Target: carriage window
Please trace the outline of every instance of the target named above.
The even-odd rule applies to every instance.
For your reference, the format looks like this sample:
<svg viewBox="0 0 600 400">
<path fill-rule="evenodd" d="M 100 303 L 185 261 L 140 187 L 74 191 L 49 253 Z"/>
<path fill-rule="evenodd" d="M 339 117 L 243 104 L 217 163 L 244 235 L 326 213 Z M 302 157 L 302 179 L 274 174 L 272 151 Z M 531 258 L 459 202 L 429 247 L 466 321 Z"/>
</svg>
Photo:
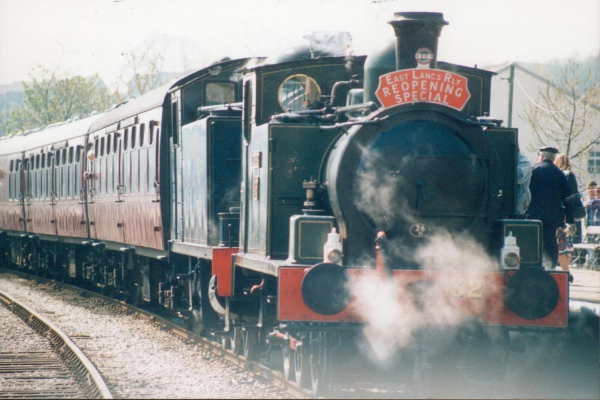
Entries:
<svg viewBox="0 0 600 400">
<path fill-rule="evenodd" d="M 139 185 L 138 189 L 140 194 L 145 194 L 146 190 L 148 163 L 148 154 L 150 150 L 147 148 L 141 148 L 139 151 Z"/>
<path fill-rule="evenodd" d="M 134 126 L 133 128 L 132 126 L 131 139 L 131 147 L 132 149 L 135 148 L 136 144 L 136 126 Z"/>
<path fill-rule="evenodd" d="M 124 132 L 123 146 L 123 150 L 127 150 L 129 142 L 128 141 L 129 137 L 128 133 L 129 133 L 128 129 L 125 129 Z"/>
<path fill-rule="evenodd" d="M 81 157 L 83 149 L 83 146 L 79 145 L 81 146 L 77 146 L 76 151 L 76 156 L 75 154 L 76 159 L 76 163 L 79 163 L 81 161 Z"/>
<path fill-rule="evenodd" d="M 139 145 L 142 146 L 144 145 L 144 140 L 145 128 L 145 124 L 142 123 L 140 126 L 139 139 Z"/>
<path fill-rule="evenodd" d="M 123 177 L 122 175 L 123 183 L 122 181 L 123 188 L 123 192 L 124 194 L 128 194 L 130 189 L 131 189 L 130 185 L 131 177 L 131 172 L 130 168 L 131 164 L 131 153 L 125 153 L 122 158 L 123 158 Z"/>
<path fill-rule="evenodd" d="M 113 182 L 113 160 L 117 157 L 113 156 L 107 158 L 107 163 L 106 170 L 107 168 L 106 179 L 106 192 L 107 196 L 112 194 Z"/>
<path fill-rule="evenodd" d="M 46 163 L 46 156 L 47 155 L 43 154 L 42 153 L 41 158 L 40 168 L 45 168 L 47 166 Z"/>
<path fill-rule="evenodd" d="M 321 92 L 320 88 L 314 79 L 306 75 L 298 74 L 286 78 L 279 88 L 278 91 L 278 97 L 279 103 L 283 110 L 293 112 L 308 109 L 316 101 L 320 101 Z"/>
<path fill-rule="evenodd" d="M 154 134 L 153 129 L 155 126 L 155 124 L 152 120 L 149 125 L 149 133 L 148 144 L 151 145 L 153 144 Z"/>
<path fill-rule="evenodd" d="M 54 191 L 54 188 L 52 178 L 52 168 L 51 168 L 54 155 L 53 153 L 48 153 L 47 158 L 46 182 L 46 194 L 47 198 L 51 198 Z"/>
<path fill-rule="evenodd" d="M 37 171 L 40 167 L 40 155 L 36 155 L 35 160 L 35 168 Z"/>
<path fill-rule="evenodd" d="M 9 173 L 9 200 L 13 200 L 14 197 L 13 192 L 13 187 L 14 173 L 14 160 L 10 160 Z"/>
<path fill-rule="evenodd" d="M 76 163 L 74 167 L 74 174 L 75 194 L 74 192 L 75 197 L 79 196 L 79 195 L 81 191 L 81 165 L 80 163 Z M 77 154 L 81 153 L 78 150 Z"/>
<path fill-rule="evenodd" d="M 106 139 L 106 154 L 109 155 L 111 154 L 111 135 L 109 134 Z"/>
<path fill-rule="evenodd" d="M 67 197 L 67 185 L 68 179 L 66 167 L 65 168 L 64 166 L 60 168 L 60 193 L 61 193 L 60 197 L 64 199 L 65 198 Z"/>
<path fill-rule="evenodd" d="M 148 163 L 147 186 L 147 190 L 148 194 L 153 194 L 157 191 L 154 184 L 156 179 L 156 162 L 157 156 L 156 152 L 159 151 L 156 145 L 152 143 L 152 136 L 150 136 L 150 143 L 148 149 Z M 157 127 L 155 136 L 157 141 L 159 140 L 159 135 L 160 131 Z M 149 133 L 152 134 L 154 130 L 150 129 Z"/>
<path fill-rule="evenodd" d="M 73 163 L 74 155 L 74 151 L 73 147 L 70 147 L 69 150 L 68 156 L 68 160 L 69 164 L 71 164 Z"/>
<path fill-rule="evenodd" d="M 69 165 L 66 170 L 67 172 L 67 183 L 68 187 L 67 188 L 68 192 L 67 194 L 69 198 L 73 198 L 74 186 L 74 180 L 73 173 L 74 169 L 73 165 Z"/>
<path fill-rule="evenodd" d="M 67 150 L 66 148 L 62 150 L 62 161 L 61 165 L 66 165 L 67 163 Z"/>
<path fill-rule="evenodd" d="M 120 135 L 118 132 L 116 132 L 114 133 L 113 142 L 113 147 L 115 154 L 118 150 L 118 139 Z"/>
<path fill-rule="evenodd" d="M 14 182 L 15 188 L 13 193 L 15 199 L 19 199 L 20 197 L 20 185 L 21 181 L 20 180 L 20 176 L 18 172 L 20 171 L 21 164 L 21 160 L 16 160 L 16 165 L 14 177 Z"/>
<path fill-rule="evenodd" d="M 100 156 L 103 156 L 104 155 L 105 145 L 105 138 L 101 138 L 100 145 Z"/>
<path fill-rule="evenodd" d="M 96 159 L 98 156 L 98 139 L 95 139 L 94 144 L 94 155 Z"/>
<path fill-rule="evenodd" d="M 31 194 L 31 168 L 32 166 L 30 162 L 30 159 L 24 159 L 23 164 L 23 170 L 24 174 L 23 181 L 24 185 L 23 190 L 23 195 L 26 196 L 30 194 Z"/>
<path fill-rule="evenodd" d="M 204 106 L 223 104 L 235 102 L 235 92 L 236 84 L 233 82 L 223 82 L 215 83 L 211 82 L 206 84 Z"/>
<path fill-rule="evenodd" d="M 131 173 L 130 194 L 138 194 L 138 189 L 137 185 L 139 177 L 139 163 L 138 156 L 140 150 L 136 150 L 131 152 Z"/>
<path fill-rule="evenodd" d="M 43 199 L 45 195 L 45 177 L 46 173 L 44 169 L 39 169 L 36 174 L 37 186 L 37 191 L 36 198 L 39 199 Z"/>
<path fill-rule="evenodd" d="M 105 194 L 106 193 L 106 189 L 107 164 L 110 160 L 110 158 L 105 158 L 107 159 L 103 159 L 99 160 L 100 168 L 100 177 L 99 182 L 100 186 L 99 191 L 101 195 Z"/>
</svg>

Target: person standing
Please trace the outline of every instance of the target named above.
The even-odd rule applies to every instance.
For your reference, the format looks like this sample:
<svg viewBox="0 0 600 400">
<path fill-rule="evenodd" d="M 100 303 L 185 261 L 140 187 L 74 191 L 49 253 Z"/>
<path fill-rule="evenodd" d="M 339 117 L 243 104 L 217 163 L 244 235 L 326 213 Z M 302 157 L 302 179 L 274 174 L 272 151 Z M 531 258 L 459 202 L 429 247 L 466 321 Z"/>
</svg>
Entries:
<svg viewBox="0 0 600 400">
<path fill-rule="evenodd" d="M 557 233 L 559 255 L 558 256 L 558 261 L 562 270 L 569 271 L 569 266 L 573 249 L 573 237 L 576 232 L 575 225 L 566 224 L 558 228 Z M 564 174 L 569 185 L 570 193 L 574 194 L 578 193 L 578 187 L 575 175 L 571 170 L 572 165 L 566 154 L 561 154 L 556 157 L 554 163 Z M 569 280 L 573 283 L 573 277 L 569 272 Z"/>
<path fill-rule="evenodd" d="M 517 214 L 524 214 L 529 206 L 531 199 L 530 184 L 532 173 L 532 167 L 530 161 L 518 149 L 517 158 L 517 187 L 516 191 L 517 195 Z"/>
<path fill-rule="evenodd" d="M 555 268 L 558 262 L 557 228 L 564 226 L 566 214 L 563 203 L 571 193 L 567 179 L 564 174 L 554 163 L 558 150 L 552 147 L 542 147 L 539 153 L 539 162 L 533 166 L 530 187 L 532 199 L 527 211 L 530 219 L 537 219 L 542 221 L 543 225 L 543 251 L 550 262 L 549 268 Z M 566 222 L 571 224 L 575 221 L 568 221 Z"/>
<path fill-rule="evenodd" d="M 586 186 L 588 197 L 582 200 L 584 206 L 586 210 L 586 218 L 587 226 L 597 226 L 598 217 L 598 211 L 600 207 L 600 199 L 598 199 L 598 193 L 597 184 L 594 180 L 587 182 Z"/>
</svg>

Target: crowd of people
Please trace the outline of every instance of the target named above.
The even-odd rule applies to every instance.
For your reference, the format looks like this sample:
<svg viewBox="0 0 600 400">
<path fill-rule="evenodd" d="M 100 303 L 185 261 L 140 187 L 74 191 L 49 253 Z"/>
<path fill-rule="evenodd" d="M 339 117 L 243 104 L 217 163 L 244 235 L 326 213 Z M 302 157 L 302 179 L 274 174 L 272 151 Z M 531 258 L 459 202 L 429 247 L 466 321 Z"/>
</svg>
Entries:
<svg viewBox="0 0 600 400">
<path fill-rule="evenodd" d="M 575 221 L 573 217 L 566 212 L 565 207 L 567 198 L 574 194 L 579 194 L 577 179 L 571 170 L 572 166 L 566 154 L 558 155 L 559 151 L 552 147 L 540 147 L 538 163 L 532 166 L 527 159 L 519 151 L 518 155 L 517 198 L 517 211 L 521 214 L 528 214 L 528 218 L 541 220 L 543 224 L 543 240 L 544 266 L 549 269 L 554 269 L 558 265 L 565 271 L 569 271 L 573 246 L 574 238 L 581 240 L 582 227 L 580 222 Z M 585 226 L 600 226 L 600 190 L 595 181 L 589 181 L 586 185 L 587 196 L 581 199 L 586 211 Z M 569 272 L 569 280 L 573 283 L 573 277 Z"/>
</svg>

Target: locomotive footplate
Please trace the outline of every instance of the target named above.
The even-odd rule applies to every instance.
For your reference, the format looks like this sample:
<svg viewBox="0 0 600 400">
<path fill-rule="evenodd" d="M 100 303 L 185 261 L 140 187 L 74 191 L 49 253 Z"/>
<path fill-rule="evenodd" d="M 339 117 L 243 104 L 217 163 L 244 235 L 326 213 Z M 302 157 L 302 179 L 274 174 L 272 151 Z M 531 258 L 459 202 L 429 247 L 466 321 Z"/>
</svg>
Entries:
<svg viewBox="0 0 600 400">
<path fill-rule="evenodd" d="M 561 271 L 548 271 L 527 268 L 522 270 L 500 271 L 470 271 L 469 275 L 462 271 L 420 270 L 393 270 L 391 278 L 378 277 L 376 269 L 347 269 L 350 283 L 341 289 L 332 282 L 324 284 L 328 291 L 345 290 L 350 292 L 351 299 L 346 307 L 334 314 L 321 314 L 305 297 L 306 275 L 310 268 L 302 266 L 286 266 L 280 268 L 278 298 L 278 319 L 290 327 L 302 326 L 302 329 L 316 329 L 321 324 L 329 329 L 349 329 L 368 320 L 369 316 L 363 311 L 361 305 L 372 302 L 372 297 L 379 288 L 390 289 L 390 281 L 394 287 L 384 301 L 402 305 L 404 312 L 422 314 L 443 314 L 448 311 L 459 310 L 451 322 L 455 324 L 474 318 L 489 326 L 563 328 L 568 324 L 568 273 Z M 357 288 L 361 281 L 370 280 L 374 289 L 367 294 Z M 323 298 L 342 298 L 334 293 Z"/>
</svg>

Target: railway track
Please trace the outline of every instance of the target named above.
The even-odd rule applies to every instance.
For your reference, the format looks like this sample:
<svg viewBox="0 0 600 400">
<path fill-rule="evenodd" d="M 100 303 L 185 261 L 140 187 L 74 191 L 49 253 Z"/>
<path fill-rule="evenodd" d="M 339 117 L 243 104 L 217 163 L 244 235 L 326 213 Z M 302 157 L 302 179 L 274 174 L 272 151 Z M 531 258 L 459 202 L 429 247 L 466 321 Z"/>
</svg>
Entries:
<svg viewBox="0 0 600 400">
<path fill-rule="evenodd" d="M 6 351 L 0 351 L 0 398 L 90 398 L 113 399 L 112 395 L 100 374 L 79 348 L 59 329 L 45 318 L 10 296 L 0 291 L 0 303 L 18 317 L 36 333 L 48 346 L 42 345 L 43 349 L 33 349 L 25 344 L 16 350 Z M 25 339 L 22 335 L 20 341 Z M 39 340 L 36 347 L 40 345 Z"/>
<path fill-rule="evenodd" d="M 219 343 L 200 336 L 169 320 L 153 313 L 84 289 L 12 270 L 0 270 L 0 275 L 5 272 L 3 280 L 19 282 L 20 287 L 31 293 L 27 298 L 34 298 L 33 294 L 39 291 L 47 305 L 35 307 L 43 313 L 53 314 L 49 317 L 69 333 L 86 352 L 102 372 L 115 396 L 121 398 L 133 398 L 148 397 L 157 393 L 166 393 L 155 387 L 137 387 L 135 381 L 125 381 L 115 378 L 131 368 L 133 364 L 119 365 L 110 343 L 100 342 L 93 345 L 89 344 L 98 333 L 90 333 L 83 325 L 73 324 L 69 330 L 64 322 L 73 310 L 50 306 L 50 296 L 74 302 L 79 310 L 96 310 L 82 319 L 87 320 L 97 315 L 94 325 L 102 324 L 99 319 L 111 319 L 115 315 L 120 314 L 120 324 L 131 324 L 136 327 L 136 333 L 146 337 L 147 333 L 143 326 L 152 331 L 169 331 L 165 338 L 152 337 L 154 344 L 165 340 L 172 345 L 167 348 L 160 347 L 152 348 L 138 346 L 139 341 L 125 342 L 119 349 L 127 347 L 150 354 L 159 364 L 163 371 L 171 371 L 162 387 L 177 382 L 179 368 L 196 371 L 193 378 L 211 375 L 228 375 L 224 386 L 216 386 L 214 391 L 203 391 L 208 384 L 172 397 L 232 397 L 240 396 L 256 398 L 277 397 L 315 398 L 310 392 L 299 388 L 284 379 L 283 373 L 256 362 L 252 362 L 223 348 Z M 553 390 L 566 391 L 560 397 L 568 398 L 573 389 L 557 377 L 527 393 L 522 386 L 527 382 L 539 380 L 558 372 L 552 361 L 541 355 L 564 348 L 564 360 L 571 360 L 570 372 L 568 381 L 576 382 L 584 398 L 597 398 L 597 388 L 590 383 L 597 382 L 597 333 L 592 343 L 586 329 L 597 331 L 597 325 L 583 325 L 583 321 L 572 320 L 572 330 L 567 338 L 557 337 L 551 342 L 540 344 L 530 334 L 516 334 L 515 346 L 522 346 L 521 351 L 516 347 L 510 356 L 511 362 L 504 383 L 464 386 L 468 382 L 450 381 L 436 382 L 438 397 L 444 397 L 446 389 L 449 397 L 484 397 L 500 398 L 523 397 L 549 397 Z M 353 357 L 346 362 L 332 391 L 328 396 L 334 398 L 413 398 L 422 396 L 416 387 L 406 378 L 411 372 L 388 368 L 384 370 L 366 370 L 360 362 L 352 363 Z M 166 361 L 171 351 L 181 347 L 181 353 L 197 354 L 196 363 L 183 363 L 184 359 L 175 351 L 176 363 Z M 279 393 L 268 391 L 261 397 L 261 386 L 279 388 Z M 272 361 L 281 357 L 277 349 L 271 353 Z M 580 361 L 574 356 L 584 351 L 587 358 Z M 144 363 L 132 352 L 128 358 L 137 360 L 136 364 Z M 137 376 L 147 376 L 147 370 L 138 370 Z M 22 393 L 22 397 L 33 398 L 32 393 Z M 30 285 L 14 277 L 29 279 Z M 147 320 L 150 324 L 140 324 L 140 319 Z M 34 381 L 21 386 L 33 387 Z M 78 334 L 83 337 L 85 344 L 80 343 Z M 67 397 L 63 393 L 51 397 Z M 4 389 L 0 375 L 0 390 Z M 538 368 L 546 372 L 541 374 L 537 373 Z M 151 375 L 152 383 L 158 378 Z M 175 341 L 174 334 L 181 338 Z M 230 375 L 231 370 L 239 371 Z M 26 288 L 36 288 L 33 292 Z M 200 369 L 205 362 L 205 369 Z M 224 364 L 221 359 L 229 361 Z"/>
<path fill-rule="evenodd" d="M 194 344 L 231 363 L 254 374 L 258 378 L 266 381 L 275 387 L 285 391 L 295 398 L 314 398 L 311 392 L 301 388 L 290 382 L 286 381 L 282 373 L 257 362 L 248 360 L 242 355 L 238 355 L 231 351 L 223 348 L 221 344 L 190 331 L 166 318 L 146 310 L 136 307 L 125 302 L 74 286 L 19 271 L 0 269 L 0 273 L 8 273 L 44 284 L 52 284 L 66 291 L 70 291 L 83 297 L 99 299 L 111 305 L 111 307 L 137 316 L 157 325 L 162 329 L 169 331 L 185 340 L 189 343 Z"/>
</svg>

